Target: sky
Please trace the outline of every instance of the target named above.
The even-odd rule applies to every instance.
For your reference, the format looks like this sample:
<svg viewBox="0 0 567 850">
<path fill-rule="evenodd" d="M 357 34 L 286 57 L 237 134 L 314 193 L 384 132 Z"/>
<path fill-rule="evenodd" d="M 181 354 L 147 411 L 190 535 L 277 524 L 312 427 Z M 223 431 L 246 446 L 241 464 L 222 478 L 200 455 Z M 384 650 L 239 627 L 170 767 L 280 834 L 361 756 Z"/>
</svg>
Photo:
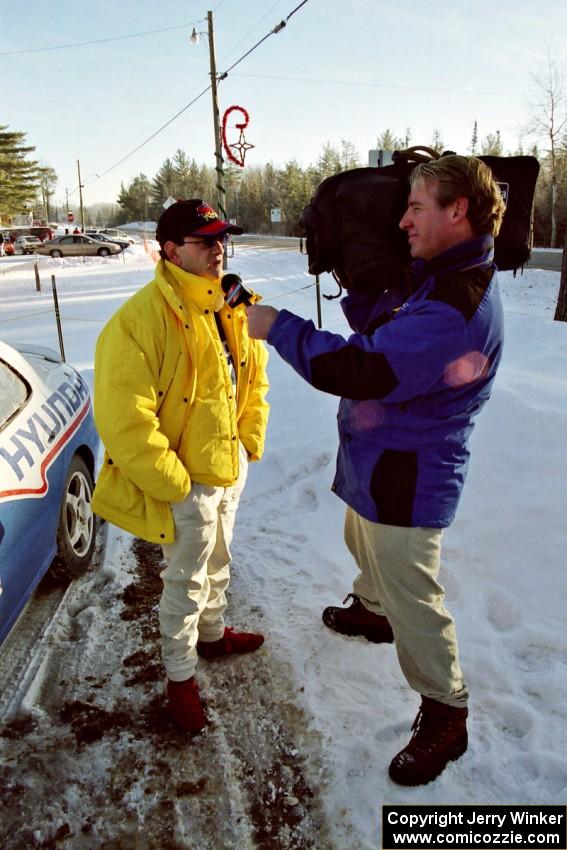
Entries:
<svg viewBox="0 0 567 850">
<path fill-rule="evenodd" d="M 480 140 L 500 130 L 506 152 L 516 150 L 523 137 L 534 97 L 530 73 L 543 65 L 549 52 L 564 62 L 567 7 L 563 0 L 460 1 L 450 5 L 429 1 L 384 5 L 373 0 L 309 0 L 299 8 L 301 0 L 223 0 L 219 2 L 128 0 L 101 0 L 88 4 L 59 0 L 56 4 L 25 0 L 14 14 L 6 0 L 1 0 L 0 71 L 3 93 L 0 123 L 23 132 L 41 164 L 53 167 L 59 176 L 54 204 L 78 203 L 78 160 L 85 204 L 115 202 L 122 181 L 126 186 L 140 172 L 152 179 L 165 160 L 180 148 L 199 163 L 214 165 L 214 133 L 210 90 L 172 121 L 210 82 L 206 11 L 212 10 L 217 71 L 225 72 L 285 19 L 287 27 L 267 38 L 219 83 L 220 116 L 231 106 L 242 106 L 249 115 L 246 165 L 282 164 L 294 158 L 303 167 L 315 162 L 326 142 L 339 146 L 342 139 L 354 143 L 364 165 L 379 135 L 388 128 L 401 137 L 410 127 L 412 144 L 428 145 L 437 129 L 447 149 L 469 153 L 475 119 Z M 227 126 L 229 143 L 237 142 L 239 114 L 233 112 Z M 198 45 L 189 42 L 193 27 L 203 34 Z"/>
<path fill-rule="evenodd" d="M 395 785 L 387 776 L 388 761 L 407 743 L 419 702 L 402 677 L 393 647 L 341 636 L 325 628 L 320 615 L 326 605 L 339 605 L 351 589 L 356 570 L 343 541 L 344 505 L 330 490 L 335 468 L 337 398 L 312 389 L 270 348 L 270 415 L 264 459 L 251 465 L 235 529 L 228 624 L 262 631 L 267 641 L 257 653 L 211 666 L 200 660 L 196 673 L 212 723 L 194 742 L 144 718 L 165 700 L 154 630 L 124 618 L 123 589 L 135 579 L 131 535 L 111 527 L 104 563 L 76 583 L 36 651 L 36 677 L 26 673 L 15 701 L 24 718 L 16 734 L 0 734 L 1 796 L 5 848 L 48 844 L 65 824 L 71 847 L 140 846 L 131 835 L 138 830 L 144 847 L 168 810 L 177 818 L 176 846 L 240 849 L 261 844 L 237 840 L 240 817 L 221 815 L 248 810 L 254 798 L 276 802 L 274 819 L 285 809 L 283 772 L 270 767 L 272 742 L 282 737 L 302 766 L 305 780 L 291 822 L 310 825 L 304 811 L 323 809 L 330 839 L 298 842 L 275 824 L 270 845 L 286 849 L 315 846 L 332 850 L 376 850 L 380 845 L 380 805 L 564 805 L 567 798 L 567 657 L 565 559 L 567 532 L 565 501 L 567 404 L 567 324 L 553 321 L 560 273 L 528 268 L 522 274 L 500 273 L 507 340 L 491 398 L 481 413 L 472 436 L 468 477 L 455 522 L 444 532 L 440 580 L 457 627 L 461 661 L 471 695 L 468 751 L 431 784 L 411 789 Z M 58 349 L 49 275 L 56 275 L 66 356 L 92 387 L 95 340 L 108 317 L 154 273 L 152 262 L 137 244 L 117 258 L 39 258 L 42 292 L 36 292 L 31 256 L 0 259 L 1 336 L 5 342 L 32 341 Z M 306 257 L 295 250 L 264 250 L 237 244 L 228 267 L 273 305 L 315 319 L 314 279 L 306 273 Z M 105 721 L 105 734 L 79 747 L 60 709 L 87 704 Z M 348 331 L 338 302 L 323 302 L 323 328 L 342 335 Z M 129 666 L 143 649 L 153 668 L 132 687 Z M 175 792 L 181 781 L 200 790 L 189 797 Z M 17 631 L 3 653 L 22 652 Z M 323 292 L 335 292 L 334 283 L 322 275 Z M 251 792 L 246 770 L 256 777 L 258 789 Z"/>
</svg>

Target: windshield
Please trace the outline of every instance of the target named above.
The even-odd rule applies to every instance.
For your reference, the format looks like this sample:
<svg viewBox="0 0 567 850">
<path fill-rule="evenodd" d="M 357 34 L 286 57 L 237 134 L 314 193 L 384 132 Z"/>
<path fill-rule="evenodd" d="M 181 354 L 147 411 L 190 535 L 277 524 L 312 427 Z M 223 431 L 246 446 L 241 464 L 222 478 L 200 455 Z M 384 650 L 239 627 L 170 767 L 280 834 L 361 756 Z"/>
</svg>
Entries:
<svg viewBox="0 0 567 850">
<path fill-rule="evenodd" d="M 29 395 L 29 390 L 27 384 L 4 362 L 0 360 L 0 431 L 25 403 Z"/>
</svg>

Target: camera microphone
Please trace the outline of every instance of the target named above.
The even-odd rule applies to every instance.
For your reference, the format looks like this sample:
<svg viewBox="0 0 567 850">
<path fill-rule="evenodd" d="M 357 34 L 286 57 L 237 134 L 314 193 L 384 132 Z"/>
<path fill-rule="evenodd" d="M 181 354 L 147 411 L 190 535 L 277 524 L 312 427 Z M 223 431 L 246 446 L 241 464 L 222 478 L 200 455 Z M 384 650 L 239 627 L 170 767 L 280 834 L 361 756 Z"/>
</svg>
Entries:
<svg viewBox="0 0 567 850">
<path fill-rule="evenodd" d="M 229 307 L 234 308 L 241 304 L 248 306 L 252 303 L 251 300 L 252 294 L 245 288 L 239 275 L 232 273 L 228 273 L 222 276 L 221 287 L 225 295 L 225 301 Z"/>
</svg>

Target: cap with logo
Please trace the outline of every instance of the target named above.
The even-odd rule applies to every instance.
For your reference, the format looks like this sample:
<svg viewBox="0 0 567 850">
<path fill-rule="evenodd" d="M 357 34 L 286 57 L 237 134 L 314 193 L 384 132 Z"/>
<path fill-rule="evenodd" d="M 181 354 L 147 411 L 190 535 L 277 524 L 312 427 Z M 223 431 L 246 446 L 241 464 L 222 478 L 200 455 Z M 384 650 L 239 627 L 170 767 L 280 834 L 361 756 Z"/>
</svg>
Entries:
<svg viewBox="0 0 567 850">
<path fill-rule="evenodd" d="M 167 208 L 161 215 L 157 225 L 156 238 L 161 245 L 170 240 L 180 245 L 186 236 L 221 236 L 228 233 L 238 235 L 243 233 L 243 228 L 221 219 L 213 208 L 201 199 L 187 199 L 178 201 Z"/>
</svg>

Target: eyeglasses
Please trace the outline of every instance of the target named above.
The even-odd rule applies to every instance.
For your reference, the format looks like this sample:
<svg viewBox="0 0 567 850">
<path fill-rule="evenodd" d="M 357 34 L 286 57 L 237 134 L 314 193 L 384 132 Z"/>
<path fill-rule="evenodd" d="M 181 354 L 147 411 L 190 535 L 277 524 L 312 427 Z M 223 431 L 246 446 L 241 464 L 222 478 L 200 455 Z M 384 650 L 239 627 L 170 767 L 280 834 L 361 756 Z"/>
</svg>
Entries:
<svg viewBox="0 0 567 850">
<path fill-rule="evenodd" d="M 228 233 L 216 236 L 205 236 L 196 240 L 183 240 L 183 244 L 190 245 L 200 245 L 208 249 L 214 248 L 219 242 L 223 247 L 228 244 L 229 238 Z"/>
</svg>

